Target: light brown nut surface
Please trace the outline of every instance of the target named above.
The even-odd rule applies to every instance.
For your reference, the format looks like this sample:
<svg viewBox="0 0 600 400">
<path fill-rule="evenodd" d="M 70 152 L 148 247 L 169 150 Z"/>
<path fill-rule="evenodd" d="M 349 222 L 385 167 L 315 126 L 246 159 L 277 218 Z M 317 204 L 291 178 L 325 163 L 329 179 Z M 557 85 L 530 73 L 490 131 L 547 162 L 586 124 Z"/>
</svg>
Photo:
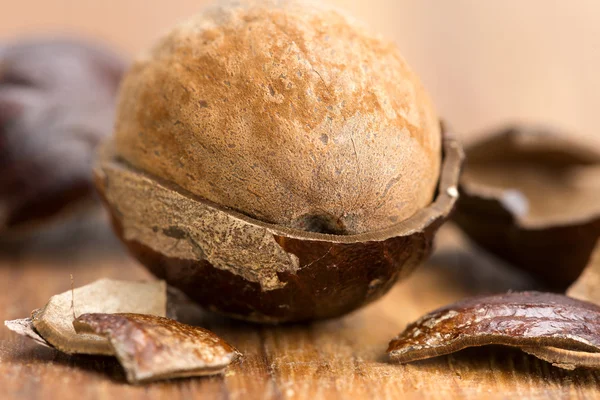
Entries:
<svg viewBox="0 0 600 400">
<path fill-rule="evenodd" d="M 441 164 L 441 138 L 438 118 L 428 95 L 393 43 L 382 39 L 339 11 L 318 2 L 298 0 L 245 0 L 234 2 L 222 2 L 179 25 L 136 61 L 122 85 L 115 129 L 115 142 L 118 155 L 135 167 L 174 183 L 196 195 L 265 222 L 306 230 L 340 234 L 356 234 L 386 228 L 406 219 L 431 203 L 434 194 Z"/>
</svg>

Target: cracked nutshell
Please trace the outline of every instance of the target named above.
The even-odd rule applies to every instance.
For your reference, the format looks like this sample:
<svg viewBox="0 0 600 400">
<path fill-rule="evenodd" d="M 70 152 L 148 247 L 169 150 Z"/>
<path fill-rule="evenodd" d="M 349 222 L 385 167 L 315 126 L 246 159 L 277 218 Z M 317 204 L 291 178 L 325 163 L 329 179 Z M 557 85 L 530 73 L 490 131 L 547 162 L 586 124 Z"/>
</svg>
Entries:
<svg viewBox="0 0 600 400">
<path fill-rule="evenodd" d="M 433 236 L 453 208 L 458 196 L 457 187 L 463 153 L 459 144 L 445 135 L 427 93 L 392 43 L 378 37 L 356 21 L 333 8 L 304 1 L 245 1 L 213 7 L 174 28 L 137 59 L 121 85 L 114 135 L 102 147 L 95 168 L 96 184 L 112 216 L 113 227 L 133 255 L 158 277 L 179 288 L 205 308 L 237 318 L 270 323 L 328 318 L 343 315 L 383 296 L 396 281 L 409 275 L 430 253 Z"/>
</svg>

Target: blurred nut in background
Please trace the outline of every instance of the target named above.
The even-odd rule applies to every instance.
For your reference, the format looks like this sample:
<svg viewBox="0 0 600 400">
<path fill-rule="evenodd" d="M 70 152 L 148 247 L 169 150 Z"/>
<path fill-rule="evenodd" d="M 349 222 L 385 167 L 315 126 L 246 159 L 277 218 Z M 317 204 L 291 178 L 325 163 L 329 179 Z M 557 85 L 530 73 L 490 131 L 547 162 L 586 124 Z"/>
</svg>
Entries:
<svg viewBox="0 0 600 400">
<path fill-rule="evenodd" d="M 96 144 L 112 130 L 115 98 L 119 83 L 125 69 L 125 62 L 118 56 L 103 48 L 82 42 L 63 40 L 33 40 L 0 44 L 0 236 L 12 236 L 19 232 L 35 230 L 42 223 L 63 215 L 76 204 L 95 202 L 91 176 L 91 165 Z"/>
</svg>

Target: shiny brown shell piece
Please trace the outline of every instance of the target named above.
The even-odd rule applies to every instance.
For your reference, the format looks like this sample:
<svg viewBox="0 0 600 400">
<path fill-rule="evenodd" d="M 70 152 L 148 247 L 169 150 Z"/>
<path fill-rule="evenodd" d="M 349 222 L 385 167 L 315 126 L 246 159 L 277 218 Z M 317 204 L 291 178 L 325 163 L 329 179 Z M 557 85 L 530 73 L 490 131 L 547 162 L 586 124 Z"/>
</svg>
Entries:
<svg viewBox="0 0 600 400">
<path fill-rule="evenodd" d="M 506 129 L 466 149 L 467 160 L 460 186 L 461 197 L 453 218 L 465 233 L 477 244 L 497 256 L 531 273 L 556 289 L 563 290 L 577 278 L 588 262 L 596 241 L 600 235 L 600 152 L 566 137 L 540 128 L 530 127 L 516 127 Z"/>
<path fill-rule="evenodd" d="M 321 1 L 299 0 L 242 0 L 220 2 L 176 27 L 138 58 L 122 83 L 115 127 L 114 148 L 117 154 L 137 169 L 171 182 L 199 197 L 262 221 L 292 228 L 335 234 L 360 234 L 390 227 L 407 219 L 430 204 L 435 194 L 441 161 L 441 138 L 438 118 L 432 103 L 418 78 L 403 59 L 394 43 L 374 34 L 350 17 Z"/>
<path fill-rule="evenodd" d="M 457 187 L 463 155 L 460 143 L 446 137 L 444 141 L 443 165 L 435 200 L 410 218 L 384 230 L 355 235 L 333 235 L 296 230 L 266 223 L 224 208 L 192 194 L 173 184 L 134 168 L 115 155 L 109 142 L 103 149 L 95 170 L 97 186 L 111 214 L 115 230 L 134 256 L 156 275 L 184 292 L 202 306 L 237 318 L 265 322 L 298 321 L 333 317 L 345 314 L 381 297 L 398 280 L 406 277 L 429 255 L 434 234 L 450 213 L 458 196 Z"/>
<path fill-rule="evenodd" d="M 139 282 L 108 279 L 100 279 L 90 284 L 53 296 L 44 307 L 32 313 L 32 322 L 35 332 L 56 349 L 69 354 L 90 354 L 113 355 L 113 350 L 106 339 L 97 335 L 77 334 L 74 329 L 72 324 L 77 315 L 88 313 L 115 313 L 132 312 L 162 316 L 166 315 L 167 300 L 166 285 L 164 281 Z"/>
<path fill-rule="evenodd" d="M 389 343 L 388 352 L 391 359 L 403 363 L 449 354 L 469 347 L 489 345 L 504 345 L 518 347 L 529 353 L 563 368 L 572 369 L 578 367 L 595 367 L 599 366 L 600 346 L 600 306 L 558 294 L 535 292 L 516 292 L 504 294 L 469 298 L 429 313 L 407 327 L 407 329 Z"/>
<path fill-rule="evenodd" d="M 572 370 L 579 368 L 591 368 L 596 369 L 600 368 L 600 352 L 592 352 L 582 351 L 563 349 L 555 347 L 545 347 L 522 347 L 521 350 L 538 358 L 553 364 L 553 365 L 563 369 Z"/>
<path fill-rule="evenodd" d="M 241 355 L 237 350 L 209 330 L 180 323 L 172 319 L 156 316 L 126 313 L 110 314 L 82 314 L 72 323 L 78 334 L 95 334 L 107 338 L 117 358 L 124 369 L 129 383 L 137 383 L 167 379 L 212 375 L 220 373 Z"/>
</svg>

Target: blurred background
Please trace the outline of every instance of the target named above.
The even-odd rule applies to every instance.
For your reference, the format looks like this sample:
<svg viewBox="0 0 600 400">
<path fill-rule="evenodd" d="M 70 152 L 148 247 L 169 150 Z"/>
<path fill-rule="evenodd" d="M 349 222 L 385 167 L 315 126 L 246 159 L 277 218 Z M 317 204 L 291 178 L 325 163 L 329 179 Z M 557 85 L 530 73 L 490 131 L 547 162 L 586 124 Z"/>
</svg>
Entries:
<svg viewBox="0 0 600 400">
<path fill-rule="evenodd" d="M 490 132 L 511 123 L 542 124 L 582 139 L 584 144 L 600 146 L 596 125 L 600 108 L 600 2 L 596 0 L 505 0 L 501 1 L 461 0 L 329 0 L 396 42 L 405 58 L 421 78 L 434 100 L 440 115 L 466 144 Z M 118 83 L 128 60 L 152 44 L 157 37 L 177 23 L 202 10 L 212 0 L 26 0 L 9 2 L 4 0 L 0 9 L 0 44 L 16 43 L 25 38 L 65 37 L 100 43 L 117 55 L 71 45 L 54 47 L 23 48 L 10 54 L 0 52 L 0 65 L 5 89 L 0 101 L 0 248 L 7 237 L 11 249 L 20 223 L 25 233 L 39 210 L 54 204 L 45 214 L 53 216 L 77 196 L 87 199 L 94 192 L 89 174 L 96 144 L 111 133 L 112 115 Z M 66 243 L 72 244 L 85 237 L 77 229 L 68 231 Z M 89 212 L 84 210 L 76 220 L 88 221 Z M 45 88 L 51 96 L 41 97 L 37 88 Z M 100 225 L 105 227 L 104 214 L 100 212 Z M 2 236 L 3 226 L 12 229 Z M 87 231 L 88 222 L 81 224 Z M 47 236 L 56 237 L 52 230 Z"/>
<path fill-rule="evenodd" d="M 600 108 L 600 28 L 600 3 L 596 0 L 506 0 L 500 1 L 460 0 L 331 0 L 397 42 L 404 56 L 421 77 L 434 99 L 440 113 L 467 142 L 490 129 L 508 122 L 531 122 L 548 124 L 598 143 L 600 135 L 596 134 L 597 115 Z M 164 30 L 202 8 L 209 0 L 26 0 L 9 2 L 4 0 L 0 14 L 0 40 L 49 33 L 69 34 L 99 40 L 130 56 L 145 48 Z"/>
</svg>

